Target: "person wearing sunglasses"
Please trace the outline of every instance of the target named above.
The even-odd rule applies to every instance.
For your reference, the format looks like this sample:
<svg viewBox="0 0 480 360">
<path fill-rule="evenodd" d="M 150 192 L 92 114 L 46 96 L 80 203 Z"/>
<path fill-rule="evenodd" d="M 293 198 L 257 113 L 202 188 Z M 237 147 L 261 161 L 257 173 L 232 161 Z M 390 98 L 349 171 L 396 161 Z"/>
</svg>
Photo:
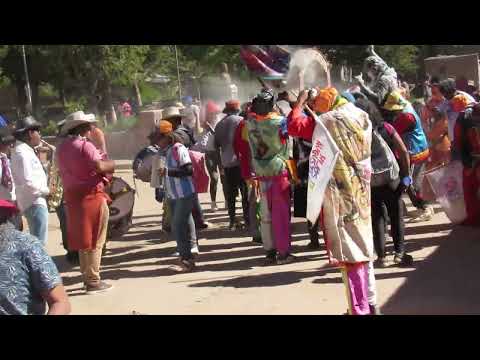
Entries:
<svg viewBox="0 0 480 360">
<path fill-rule="evenodd" d="M 14 134 L 16 140 L 15 147 L 12 153 L 11 160 L 12 173 L 14 182 L 16 187 L 16 192 L 17 203 L 20 210 L 27 220 L 30 233 L 37 238 L 45 246 L 47 240 L 48 230 L 48 210 L 46 198 L 50 193 L 47 182 L 47 176 L 41 162 L 34 149 L 41 144 L 41 137 L 40 132 L 41 124 L 31 116 L 18 120 Z"/>
</svg>

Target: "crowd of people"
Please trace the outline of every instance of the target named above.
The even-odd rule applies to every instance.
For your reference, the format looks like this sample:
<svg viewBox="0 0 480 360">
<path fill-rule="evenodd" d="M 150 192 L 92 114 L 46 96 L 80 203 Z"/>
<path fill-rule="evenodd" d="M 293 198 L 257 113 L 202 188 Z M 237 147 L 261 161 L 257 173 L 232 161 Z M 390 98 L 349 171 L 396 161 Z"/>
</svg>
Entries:
<svg viewBox="0 0 480 360">
<path fill-rule="evenodd" d="M 247 228 L 253 242 L 262 245 L 265 252 L 264 266 L 288 264 L 298 260 L 292 252 L 292 200 L 294 217 L 306 218 L 310 204 L 309 185 L 313 178 L 327 177 L 320 214 L 314 219 L 308 218 L 306 228 L 310 236 L 309 249 L 320 250 L 319 231 L 322 231 L 330 266 L 341 269 L 347 296 L 348 314 L 357 315 L 379 314 L 374 269 L 390 266 L 386 248 L 386 237 L 389 232 L 394 244 L 393 263 L 398 266 L 411 266 L 414 260 L 405 247 L 404 221 L 423 222 L 432 220 L 435 195 L 425 178 L 426 172 L 455 160 L 463 163 L 463 187 L 467 216 L 464 225 L 480 225 L 479 185 L 480 181 L 480 104 L 469 94 L 456 88 L 455 80 L 430 78 L 427 85 L 430 91 L 425 103 L 411 103 L 405 85 L 390 68 L 373 50 L 363 66 L 366 79 L 358 75 L 356 85 L 343 89 L 328 87 L 303 90 L 297 95 L 288 91 L 277 93 L 265 87 L 251 100 L 243 104 L 234 99 L 227 101 L 223 109 L 212 100 L 199 108 L 188 95 L 180 103 L 162 110 L 162 118 L 148 137 L 151 145 L 140 154 L 152 156 L 147 178 L 158 202 L 163 204 L 162 228 L 176 241 L 178 262 L 174 270 L 182 273 L 195 271 L 200 250 L 197 232 L 211 226 L 205 219 L 199 199 L 199 193 L 210 193 L 212 212 L 219 209 L 217 197 L 219 179 L 222 186 L 231 231 Z M 48 198 L 61 187 L 62 199 L 57 208 L 68 260 L 79 263 L 86 293 L 93 294 L 110 290 L 112 285 L 102 281 L 100 273 L 102 252 L 107 236 L 110 198 L 105 190 L 115 170 L 115 163 L 108 158 L 104 135 L 96 125 L 95 116 L 78 111 L 60 122 L 54 162 L 58 168 L 59 179 L 55 189 L 50 188 L 47 175 L 37 155 L 41 142 L 40 123 L 30 116 L 19 121 L 12 135 L 6 126 L 0 129 L 1 182 L 0 193 L 0 314 L 44 314 L 48 303 L 49 314 L 69 313 L 70 306 L 57 269 L 45 250 L 48 234 Z M 324 166 L 318 138 L 324 128 L 337 153 L 329 173 Z M 413 214 L 406 214 L 404 193 L 418 210 Z M 236 201 L 240 194 L 243 222 L 237 218 Z M 23 233 L 21 215 L 26 218 L 30 234 Z"/>
</svg>

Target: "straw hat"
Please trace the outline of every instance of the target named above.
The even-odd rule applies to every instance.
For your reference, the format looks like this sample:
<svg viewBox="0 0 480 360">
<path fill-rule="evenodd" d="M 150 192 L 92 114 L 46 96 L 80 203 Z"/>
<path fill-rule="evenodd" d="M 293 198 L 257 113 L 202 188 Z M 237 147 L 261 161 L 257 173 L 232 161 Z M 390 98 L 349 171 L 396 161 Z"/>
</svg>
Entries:
<svg viewBox="0 0 480 360">
<path fill-rule="evenodd" d="M 67 116 L 65 120 L 61 121 L 58 125 L 62 126 L 61 123 L 63 123 L 60 133 L 61 136 L 65 136 L 71 130 L 81 125 L 88 123 L 96 123 L 97 121 L 94 114 L 86 114 L 82 111 L 77 111 Z"/>
<path fill-rule="evenodd" d="M 178 107 L 171 106 L 164 109 L 162 113 L 162 119 L 170 119 L 174 117 L 182 117 L 182 115 Z"/>
<path fill-rule="evenodd" d="M 407 103 L 405 100 L 398 91 L 394 91 L 389 94 L 385 103 L 382 108 L 389 111 L 400 111 L 406 108 Z"/>
</svg>

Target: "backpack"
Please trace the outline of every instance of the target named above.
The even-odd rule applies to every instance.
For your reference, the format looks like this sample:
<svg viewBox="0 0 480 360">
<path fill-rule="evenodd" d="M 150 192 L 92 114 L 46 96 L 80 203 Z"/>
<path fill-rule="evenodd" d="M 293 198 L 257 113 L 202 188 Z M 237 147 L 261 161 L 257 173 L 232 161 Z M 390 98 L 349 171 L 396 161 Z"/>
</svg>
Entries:
<svg viewBox="0 0 480 360">
<path fill-rule="evenodd" d="M 148 146 L 140 151 L 135 157 L 132 166 L 133 172 L 136 178 L 140 179 L 141 181 L 150 183 L 151 177 L 152 164 L 153 156 L 158 153 L 158 149 L 154 146 Z"/>
<path fill-rule="evenodd" d="M 207 173 L 205 165 L 205 154 L 192 150 L 188 150 L 192 165 L 193 172 L 192 179 L 195 189 L 195 193 L 204 193 L 208 192 L 209 184 L 210 179 Z M 177 149 L 180 144 L 174 144 L 173 155 L 176 161 L 178 161 Z"/>
<path fill-rule="evenodd" d="M 390 185 L 394 190 L 399 185 L 399 166 L 392 150 L 385 140 L 381 133 L 385 131 L 383 126 L 373 129 L 372 133 L 371 158 L 372 170 L 371 183 L 371 187 L 378 187 L 386 185 Z"/>
</svg>

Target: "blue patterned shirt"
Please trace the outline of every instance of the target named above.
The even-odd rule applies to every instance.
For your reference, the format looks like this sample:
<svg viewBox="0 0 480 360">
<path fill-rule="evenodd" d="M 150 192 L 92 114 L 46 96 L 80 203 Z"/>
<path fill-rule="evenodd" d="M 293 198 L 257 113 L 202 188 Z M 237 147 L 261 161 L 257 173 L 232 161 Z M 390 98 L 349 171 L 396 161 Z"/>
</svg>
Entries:
<svg viewBox="0 0 480 360">
<path fill-rule="evenodd" d="M 166 181 L 166 189 L 167 197 L 171 199 L 178 199 L 187 197 L 195 193 L 192 177 L 191 176 L 181 177 L 172 177 L 168 176 L 168 170 L 165 177 Z M 192 162 L 188 150 L 184 145 L 178 143 L 167 150 L 166 159 L 166 164 L 168 169 L 178 169 L 187 164 L 191 164 Z"/>
<path fill-rule="evenodd" d="M 46 303 L 41 296 L 41 292 L 47 292 L 51 290 L 62 283 L 61 278 L 53 261 L 36 238 L 28 234 L 17 231 L 10 223 L 0 225 L 0 315 L 44 315 L 46 312 Z"/>
</svg>

